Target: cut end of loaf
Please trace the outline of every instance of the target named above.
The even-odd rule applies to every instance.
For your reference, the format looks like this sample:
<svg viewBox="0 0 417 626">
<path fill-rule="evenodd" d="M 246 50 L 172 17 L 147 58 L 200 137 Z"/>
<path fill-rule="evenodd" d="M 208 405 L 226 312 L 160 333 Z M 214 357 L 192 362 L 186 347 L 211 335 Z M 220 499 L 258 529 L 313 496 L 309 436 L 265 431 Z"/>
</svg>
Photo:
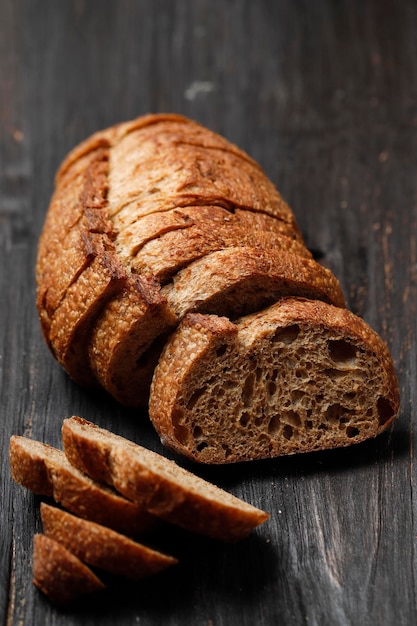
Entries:
<svg viewBox="0 0 417 626">
<path fill-rule="evenodd" d="M 392 423 L 399 410 L 398 387 L 391 358 L 384 343 L 364 322 L 348 311 L 322 303 L 288 298 L 265 310 L 243 319 L 237 324 L 235 333 L 225 332 L 221 318 L 198 315 L 188 317 L 167 345 L 155 374 L 151 395 L 150 416 L 165 445 L 197 461 L 205 463 L 226 463 L 274 457 L 282 455 L 347 446 L 378 435 Z"/>
</svg>

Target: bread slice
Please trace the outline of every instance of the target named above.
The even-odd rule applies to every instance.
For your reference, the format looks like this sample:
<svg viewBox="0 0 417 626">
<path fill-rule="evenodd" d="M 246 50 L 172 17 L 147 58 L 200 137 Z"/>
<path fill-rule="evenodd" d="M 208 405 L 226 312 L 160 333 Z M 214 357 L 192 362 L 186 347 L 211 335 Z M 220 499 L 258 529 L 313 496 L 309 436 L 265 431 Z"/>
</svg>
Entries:
<svg viewBox="0 0 417 626">
<path fill-rule="evenodd" d="M 10 466 L 13 479 L 19 484 L 37 494 L 51 497 L 65 508 L 83 518 L 97 522 L 120 532 L 130 535 L 135 535 L 143 532 L 155 526 L 156 518 L 150 514 L 141 506 L 125 498 L 105 484 L 95 481 L 71 465 L 63 452 L 44 443 L 21 436 L 13 435 L 10 440 Z"/>
<path fill-rule="evenodd" d="M 168 305 L 167 299 L 161 292 L 159 284 L 150 277 L 132 275 L 123 290 L 112 299 L 97 317 L 88 339 L 88 360 L 97 381 L 121 403 L 130 406 L 147 406 L 149 390 L 149 379 L 152 375 L 153 367 L 143 380 L 144 361 L 149 369 L 150 359 L 143 356 L 158 336 L 165 336 L 176 324 L 176 317 Z"/>
<path fill-rule="evenodd" d="M 237 541 L 245 537 L 256 527 L 268 518 L 268 514 L 252 506 L 195 475 L 162 456 L 128 440 L 112 433 L 78 417 L 73 417 L 63 421 L 62 434 L 65 452 L 71 463 L 97 480 L 101 480 L 113 485 L 120 493 L 144 506 L 151 513 L 167 521 L 178 525 L 188 530 L 226 541 Z"/>
<path fill-rule="evenodd" d="M 94 522 L 80 518 L 58 508 L 41 503 L 41 516 L 44 532 L 46 536 L 58 542 L 83 562 L 89 565 L 112 574 L 135 580 L 156 574 L 177 563 L 177 559 L 159 552 L 132 540 L 117 532 Z"/>
<path fill-rule="evenodd" d="M 162 285 L 167 283 L 179 270 L 202 257 L 215 251 L 227 248 L 238 247 L 251 247 L 259 250 L 284 251 L 294 253 L 306 258 L 312 258 L 311 254 L 302 243 L 292 238 L 269 232 L 261 233 L 241 228 L 234 216 L 220 207 L 207 206 L 209 207 L 191 207 L 185 210 L 191 222 L 187 227 L 174 229 L 148 241 L 136 250 L 135 254 L 125 260 L 134 273 L 153 275 Z"/>
<path fill-rule="evenodd" d="M 274 457 L 281 455 L 346 446 L 378 435 L 391 424 L 399 410 L 398 383 L 387 347 L 365 322 L 349 311 L 318 301 L 287 298 L 262 311 L 244 318 L 234 324 L 226 318 L 196 314 L 187 316 L 167 342 L 154 374 L 149 407 L 150 417 L 164 445 L 196 461 L 219 464 Z"/>
<path fill-rule="evenodd" d="M 259 250 L 249 247 L 235 247 L 214 252 L 191 264 L 176 274 L 171 282 L 162 289 L 162 294 L 167 298 L 169 306 L 179 321 L 189 312 L 213 313 L 234 319 L 244 314 L 258 310 L 286 295 L 302 296 L 325 301 L 341 307 L 345 306 L 345 299 L 339 282 L 330 271 L 311 259 L 298 256 L 284 251 Z"/>
<path fill-rule="evenodd" d="M 283 249 L 308 258 L 312 255 L 298 238 L 286 236 L 280 228 L 265 230 L 248 227 L 247 220 L 241 219 L 242 211 L 238 215 L 218 206 L 200 206 L 196 205 L 150 214 L 138 219 L 121 233 L 119 232 L 115 243 L 119 259 L 137 272 L 150 272 L 164 283 L 165 277 L 161 270 L 168 261 L 173 267 L 168 274 L 180 266 L 214 250 L 227 247 L 249 245 L 279 250 Z M 154 269 L 152 264 L 161 256 L 163 257 Z M 279 225 L 279 220 L 273 220 Z"/>
<path fill-rule="evenodd" d="M 33 562 L 33 584 L 53 603 L 60 606 L 70 604 L 82 597 L 89 594 L 104 590 L 105 586 L 91 570 L 74 555 L 58 542 L 41 534 L 35 534 L 34 539 Z"/>
<path fill-rule="evenodd" d="M 108 162 L 108 147 L 100 145 L 81 158 L 80 163 L 75 163 L 61 179 L 61 183 L 55 190 L 39 242 L 37 268 L 38 296 L 38 306 L 43 313 L 44 332 L 48 335 L 48 320 L 61 303 L 67 289 L 92 261 L 95 256 L 112 247 L 111 241 L 113 226 L 107 215 L 106 206 Z"/>
<path fill-rule="evenodd" d="M 95 257 L 91 264 L 81 273 L 77 279 L 67 290 L 64 299 L 50 320 L 49 339 L 54 355 L 72 379 L 85 386 L 93 386 L 97 384 L 92 373 L 88 357 L 88 347 L 90 333 L 95 321 L 108 302 L 112 301 L 113 297 L 118 294 L 126 283 L 126 274 L 116 261 L 112 253 L 104 253 Z"/>
</svg>

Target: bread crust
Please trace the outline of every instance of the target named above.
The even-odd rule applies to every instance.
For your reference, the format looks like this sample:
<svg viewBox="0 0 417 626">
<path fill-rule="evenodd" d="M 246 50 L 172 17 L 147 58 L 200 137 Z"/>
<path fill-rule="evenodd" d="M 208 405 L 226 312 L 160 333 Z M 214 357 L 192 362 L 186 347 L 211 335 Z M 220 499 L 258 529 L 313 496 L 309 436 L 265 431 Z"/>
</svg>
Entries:
<svg viewBox="0 0 417 626">
<path fill-rule="evenodd" d="M 179 322 L 188 312 L 214 313 L 221 316 L 226 315 L 231 319 L 235 319 L 243 314 L 258 310 L 286 295 L 295 295 L 324 300 L 337 306 L 346 306 L 340 284 L 331 272 L 311 259 L 305 258 L 282 251 L 259 250 L 247 247 L 235 247 L 214 252 L 191 264 L 175 276 L 172 283 L 161 289 Z"/>
<path fill-rule="evenodd" d="M 234 324 L 225 318 L 197 314 L 187 315 L 166 344 L 153 377 L 150 402 L 150 417 L 164 444 L 196 461 L 207 463 L 230 463 L 349 445 L 378 435 L 389 427 L 399 412 L 399 390 L 392 359 L 386 346 L 375 332 L 362 320 L 349 311 L 319 301 L 285 298 L 267 309 L 239 320 Z"/>
</svg>

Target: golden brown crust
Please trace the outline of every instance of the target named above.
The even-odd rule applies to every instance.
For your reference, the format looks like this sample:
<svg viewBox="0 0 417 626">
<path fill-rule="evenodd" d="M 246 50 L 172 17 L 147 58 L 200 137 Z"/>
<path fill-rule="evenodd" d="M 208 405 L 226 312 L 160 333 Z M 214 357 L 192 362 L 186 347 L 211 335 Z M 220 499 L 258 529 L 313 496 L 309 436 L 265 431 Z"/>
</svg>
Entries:
<svg viewBox="0 0 417 626">
<path fill-rule="evenodd" d="M 181 526 L 191 531 L 227 541 L 236 541 L 246 536 L 257 526 L 268 518 L 267 514 L 181 468 L 175 463 L 132 442 L 77 417 L 64 420 L 62 431 L 65 452 L 72 463 L 93 477 L 111 483 L 121 493 L 144 506 L 153 514 L 167 521 Z"/>
<path fill-rule="evenodd" d="M 104 571 L 127 578 L 135 580 L 156 574 L 177 563 L 177 559 L 152 549 L 106 527 L 91 521 L 83 519 L 54 507 L 42 503 L 40 508 L 44 533 L 48 537 L 58 542 L 83 562 L 89 565 Z"/>
<path fill-rule="evenodd" d="M 10 466 L 13 479 L 19 484 L 39 495 L 49 496 L 65 508 L 81 517 L 104 525 L 126 534 L 135 535 L 147 530 L 156 525 L 156 519 L 141 507 L 123 497 L 105 484 L 94 481 L 88 476 L 71 465 L 63 452 L 48 445 L 28 438 L 14 435 L 10 440 Z"/>
<path fill-rule="evenodd" d="M 85 595 L 103 590 L 105 586 L 90 569 L 68 550 L 57 542 L 41 534 L 37 534 L 34 538 L 33 565 L 33 584 L 53 603 L 59 605 L 66 605 L 72 603 Z"/>
<path fill-rule="evenodd" d="M 378 435 L 392 423 L 399 411 L 399 391 L 393 363 L 387 348 L 379 337 L 365 322 L 348 311 L 319 301 L 288 298 L 233 324 L 225 318 L 195 314 L 186 316 L 165 347 L 156 369 L 151 389 L 150 416 L 165 445 L 197 461 L 208 463 L 229 463 L 349 445 Z"/>
<path fill-rule="evenodd" d="M 128 255 L 123 251 L 125 247 L 122 235 L 117 242 L 119 257 L 136 273 L 154 276 L 162 285 L 167 283 L 177 272 L 194 261 L 215 251 L 233 247 L 247 246 L 258 250 L 285 251 L 307 258 L 312 256 L 302 243 L 295 239 L 272 232 L 254 231 L 241 227 L 237 217 L 221 207 L 211 206 L 193 206 L 175 210 L 175 220 L 181 215 L 178 229 L 173 222 L 172 228 L 153 237 L 148 230 L 148 240 L 139 239 L 135 228 L 128 229 L 129 239 L 135 242 Z M 166 220 L 171 211 L 153 215 L 160 215 Z M 140 219 L 135 225 L 140 224 Z"/>
<path fill-rule="evenodd" d="M 81 164 L 75 162 L 62 178 L 61 185 L 56 188 L 39 242 L 37 267 L 38 295 L 38 303 L 47 310 L 48 315 L 58 307 L 68 287 L 85 268 L 94 256 L 111 247 L 112 224 L 107 218 L 106 208 L 108 157 L 108 148 L 99 147 L 81 159 Z M 94 236 L 99 233 L 102 237 Z"/>
<path fill-rule="evenodd" d="M 342 308 L 346 303 L 339 283 L 330 271 L 320 265 L 313 260 L 282 251 L 258 250 L 253 248 L 235 247 L 214 252 L 191 264 L 176 275 L 171 283 L 161 290 L 179 321 L 189 312 L 213 313 L 221 316 L 225 315 L 231 319 L 263 308 L 274 301 L 286 295 L 296 295 L 326 301 Z"/>
<path fill-rule="evenodd" d="M 273 218 L 256 220 L 253 212 L 241 210 L 233 213 L 222 207 L 210 205 L 193 205 L 149 214 L 139 218 L 126 229 L 118 233 L 115 244 L 120 260 L 136 271 L 150 272 L 158 278 L 158 269 L 154 270 L 151 263 L 147 264 L 144 252 L 152 260 L 164 253 L 167 261 L 170 253 L 174 258 L 185 248 L 189 257 L 188 262 L 217 249 L 241 245 L 250 245 L 278 250 L 283 249 L 308 258 L 312 256 L 301 241 L 282 228 L 282 222 Z M 164 260 L 160 261 L 162 268 Z"/>
<path fill-rule="evenodd" d="M 113 144 L 110 159 L 109 184 L 109 211 L 117 228 L 120 232 L 140 215 L 191 204 L 206 204 L 222 206 L 226 208 L 248 208 L 277 217 L 291 225 L 295 223 L 294 216 L 273 185 L 266 177 L 259 166 L 247 155 L 224 139 L 190 121 L 181 124 L 181 134 L 178 133 L 178 125 L 167 122 L 139 128 L 131 131 Z M 196 140 L 196 128 L 200 136 Z"/>
</svg>

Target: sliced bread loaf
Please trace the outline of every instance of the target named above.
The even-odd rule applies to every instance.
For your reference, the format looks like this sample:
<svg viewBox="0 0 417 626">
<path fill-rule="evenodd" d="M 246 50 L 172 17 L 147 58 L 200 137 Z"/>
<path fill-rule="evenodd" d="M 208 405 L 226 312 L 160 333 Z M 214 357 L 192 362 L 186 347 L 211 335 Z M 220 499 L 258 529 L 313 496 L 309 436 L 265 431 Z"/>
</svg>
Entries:
<svg viewBox="0 0 417 626">
<path fill-rule="evenodd" d="M 172 330 L 176 323 L 160 289 L 162 284 L 168 281 L 183 267 L 208 253 L 232 246 L 247 246 L 259 251 L 280 249 L 306 257 L 311 257 L 304 245 L 292 212 L 258 165 L 244 152 L 223 138 L 184 117 L 166 114 L 145 116 L 97 133 L 69 153 L 57 174 L 56 186 L 39 243 L 37 266 L 38 297 L 37 303 L 44 336 L 53 354 L 73 379 L 85 386 L 102 385 L 120 401 L 132 405 L 132 395 L 137 395 L 133 405 L 146 405 L 149 388 L 149 375 L 144 385 L 138 387 L 135 365 L 155 338 Z M 129 367 L 133 382 L 127 383 Z M 118 370 L 122 371 L 122 380 L 118 380 Z"/>
<path fill-rule="evenodd" d="M 95 479 L 110 483 L 122 494 L 145 507 L 153 515 L 191 531 L 226 541 L 237 541 L 243 538 L 268 518 L 268 514 L 243 501 L 193 474 L 162 456 L 128 440 L 112 433 L 78 417 L 73 417 L 63 421 L 62 434 L 65 452 L 71 463 Z"/>
<path fill-rule="evenodd" d="M 143 408 L 148 403 L 150 383 L 164 343 L 189 312 L 225 316 L 230 321 L 263 310 L 284 297 L 304 298 L 343 308 L 345 301 L 340 284 L 331 272 L 317 263 L 305 246 L 291 210 L 259 166 L 248 155 L 225 139 L 182 116 L 164 114 L 145 116 L 97 133 L 71 152 L 57 173 L 56 186 L 40 241 L 37 268 L 39 313 L 45 338 L 54 355 L 73 379 L 84 385 L 101 385 L 124 405 Z M 314 437 L 323 442 L 323 427 L 309 438 L 305 448 L 311 449 Z M 157 406 L 161 382 L 154 386 L 153 407 Z M 341 439 L 328 436 L 326 446 L 343 444 Z M 361 436 L 348 438 L 357 442 L 373 429 L 361 429 Z M 341 313 L 348 332 L 352 318 Z M 317 315 L 328 310 L 317 303 Z M 323 331 L 328 332 L 326 317 L 324 313 Z M 177 352 L 178 368 L 182 368 L 181 355 Z M 160 431 L 170 422 L 160 420 Z M 293 301 L 294 313 L 301 307 Z M 164 442 L 172 436 L 161 433 Z M 279 453 L 273 445 L 270 454 Z M 159 372 L 166 371 L 162 362 Z M 166 404 L 162 393 L 161 405 Z"/>
<path fill-rule="evenodd" d="M 195 314 L 187 315 L 174 334 L 168 339 L 155 372 L 151 390 L 150 417 L 165 445 L 197 461 L 208 463 L 227 463 L 344 446 L 376 436 L 388 427 L 398 413 L 399 405 L 398 385 L 392 361 L 386 346 L 365 322 L 347 310 L 317 301 L 287 298 L 262 311 L 244 318 L 234 324 L 226 318 Z"/>
</svg>

